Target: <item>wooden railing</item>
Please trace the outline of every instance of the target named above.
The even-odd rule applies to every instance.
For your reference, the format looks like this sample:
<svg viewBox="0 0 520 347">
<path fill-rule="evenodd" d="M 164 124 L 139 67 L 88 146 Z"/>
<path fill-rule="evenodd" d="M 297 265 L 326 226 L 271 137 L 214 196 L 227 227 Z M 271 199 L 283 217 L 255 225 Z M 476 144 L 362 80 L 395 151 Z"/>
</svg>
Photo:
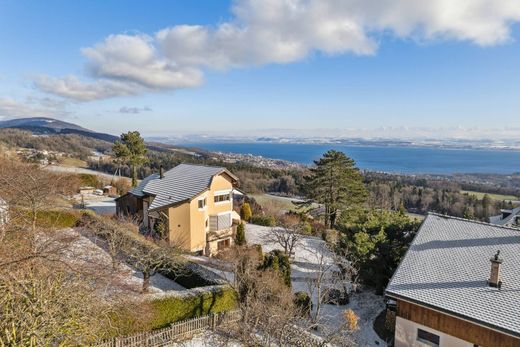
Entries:
<svg viewBox="0 0 520 347">
<path fill-rule="evenodd" d="M 173 342 L 183 340 L 209 329 L 214 329 L 218 326 L 236 322 L 240 320 L 241 316 L 240 310 L 223 312 L 177 322 L 168 327 L 148 332 L 140 333 L 124 337 L 117 337 L 92 346 L 95 347 L 164 347 L 169 345 Z"/>
</svg>

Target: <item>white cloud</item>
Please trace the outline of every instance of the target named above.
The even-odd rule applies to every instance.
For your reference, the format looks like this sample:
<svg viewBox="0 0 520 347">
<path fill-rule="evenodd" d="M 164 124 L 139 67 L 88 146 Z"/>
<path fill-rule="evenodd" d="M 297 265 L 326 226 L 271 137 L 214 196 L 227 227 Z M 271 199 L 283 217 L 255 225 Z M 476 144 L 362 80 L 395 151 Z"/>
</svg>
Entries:
<svg viewBox="0 0 520 347">
<path fill-rule="evenodd" d="M 142 112 L 149 112 L 153 110 L 149 107 L 141 107 L 143 108 L 137 107 L 130 107 L 124 106 L 120 108 L 119 113 L 132 114 L 138 114 Z"/>
<path fill-rule="evenodd" d="M 225 69 L 275 63 L 289 63 L 301 60 L 316 52 L 332 55 L 349 53 L 359 55 L 371 55 L 377 52 L 381 36 L 389 34 L 402 39 L 412 39 L 421 41 L 436 40 L 448 40 L 465 41 L 481 46 L 501 44 L 511 40 L 511 24 L 520 21 L 520 1 L 515 0 L 271 0 L 237 0 L 232 9 L 233 19 L 215 26 L 179 25 L 163 29 L 151 36 L 142 34 L 132 35 L 110 35 L 103 41 L 82 51 L 88 60 L 87 67 L 93 82 L 85 83 L 72 76 L 62 78 L 42 77 L 35 83 L 40 89 L 64 97 L 84 101 L 163 90 L 195 87 L 203 83 L 203 69 Z"/>
<path fill-rule="evenodd" d="M 25 102 L 21 102 L 15 99 L 4 97 L 0 97 L 0 118 L 13 118 L 36 117 L 54 117 L 63 116 L 67 114 L 62 103 L 54 100 L 46 98 L 39 100 L 29 97 Z"/>
</svg>

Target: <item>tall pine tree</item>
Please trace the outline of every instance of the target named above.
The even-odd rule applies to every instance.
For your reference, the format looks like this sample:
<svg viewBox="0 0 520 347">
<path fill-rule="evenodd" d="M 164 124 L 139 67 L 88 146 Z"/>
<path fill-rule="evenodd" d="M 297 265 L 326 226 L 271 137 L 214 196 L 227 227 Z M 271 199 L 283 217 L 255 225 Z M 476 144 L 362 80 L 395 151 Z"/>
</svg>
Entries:
<svg viewBox="0 0 520 347">
<path fill-rule="evenodd" d="M 367 197 L 367 192 L 363 182 L 363 178 L 354 161 L 343 153 L 335 150 L 329 150 L 318 160 L 314 162 L 315 166 L 310 169 L 310 174 L 305 177 L 304 186 L 304 190 L 309 201 L 315 202 L 324 205 L 325 209 L 325 224 L 327 228 L 334 228 L 340 212 L 364 203 Z"/>
</svg>

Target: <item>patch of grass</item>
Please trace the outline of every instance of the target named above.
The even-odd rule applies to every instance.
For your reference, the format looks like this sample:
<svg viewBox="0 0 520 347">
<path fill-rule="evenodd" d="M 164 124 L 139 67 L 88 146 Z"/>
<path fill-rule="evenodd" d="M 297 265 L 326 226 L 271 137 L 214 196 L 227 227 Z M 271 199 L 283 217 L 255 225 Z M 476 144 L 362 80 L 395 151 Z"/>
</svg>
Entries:
<svg viewBox="0 0 520 347">
<path fill-rule="evenodd" d="M 87 163 L 83 160 L 77 158 L 67 157 L 63 157 L 58 160 L 61 165 L 71 167 L 87 168 Z"/>
<path fill-rule="evenodd" d="M 291 198 L 283 197 L 267 194 L 252 194 L 251 197 L 253 197 L 259 205 L 264 206 L 269 205 L 277 209 L 290 211 L 297 212 L 302 212 L 305 208 L 300 207 L 296 205 L 292 202 Z"/>
<path fill-rule="evenodd" d="M 461 190 L 461 193 L 475 196 L 477 199 L 482 200 L 486 194 L 492 199 L 500 201 L 507 200 L 518 200 L 518 197 L 511 195 L 493 194 L 480 192 L 472 191 Z"/>
<path fill-rule="evenodd" d="M 38 226 L 46 228 L 52 228 L 50 227 L 59 228 L 69 228 L 74 227 L 77 223 L 79 219 L 79 214 L 73 211 L 61 210 L 48 210 L 46 211 L 42 211 L 37 214 L 37 218 L 36 222 Z"/>
</svg>

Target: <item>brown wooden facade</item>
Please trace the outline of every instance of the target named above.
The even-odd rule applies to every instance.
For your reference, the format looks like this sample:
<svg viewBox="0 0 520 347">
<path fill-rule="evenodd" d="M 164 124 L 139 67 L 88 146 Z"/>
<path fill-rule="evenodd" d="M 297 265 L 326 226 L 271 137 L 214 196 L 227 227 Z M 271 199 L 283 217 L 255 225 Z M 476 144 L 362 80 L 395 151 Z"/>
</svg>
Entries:
<svg viewBox="0 0 520 347">
<path fill-rule="evenodd" d="M 474 323 L 421 306 L 405 301 L 397 300 L 397 316 L 402 318 L 431 328 L 444 333 L 472 343 L 480 347 L 520 347 L 520 337 L 515 337 Z"/>
</svg>

